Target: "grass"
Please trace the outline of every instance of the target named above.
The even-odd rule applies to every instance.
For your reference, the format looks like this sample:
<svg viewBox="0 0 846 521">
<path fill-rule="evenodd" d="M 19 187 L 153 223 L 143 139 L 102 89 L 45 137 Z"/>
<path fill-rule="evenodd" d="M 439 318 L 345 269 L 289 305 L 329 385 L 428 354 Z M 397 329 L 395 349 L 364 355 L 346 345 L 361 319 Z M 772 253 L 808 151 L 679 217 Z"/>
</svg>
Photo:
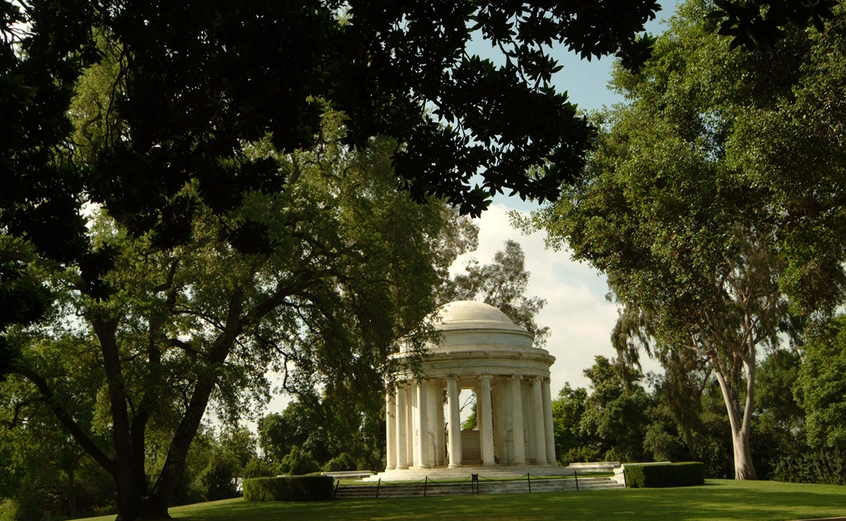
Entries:
<svg viewBox="0 0 846 521">
<path fill-rule="evenodd" d="M 172 518 L 188 521 L 307 521 L 362 520 L 401 521 L 414 520 L 477 521 L 493 519 L 515 519 L 585 521 L 612 519 L 645 521 L 670 520 L 700 521 L 727 520 L 774 521 L 846 516 L 846 487 L 757 481 L 708 480 L 705 486 L 661 489 L 626 489 L 552 493 L 382 499 L 286 503 L 250 503 L 235 499 L 171 508 Z M 104 516 L 84 521 L 111 521 L 115 516 Z"/>
</svg>

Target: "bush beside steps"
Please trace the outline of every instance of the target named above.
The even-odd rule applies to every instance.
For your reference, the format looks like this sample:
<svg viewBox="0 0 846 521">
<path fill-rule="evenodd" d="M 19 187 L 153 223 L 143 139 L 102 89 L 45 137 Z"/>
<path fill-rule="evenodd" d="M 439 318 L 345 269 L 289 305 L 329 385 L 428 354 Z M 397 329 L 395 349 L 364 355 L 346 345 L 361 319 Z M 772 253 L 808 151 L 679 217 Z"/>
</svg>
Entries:
<svg viewBox="0 0 846 521">
<path fill-rule="evenodd" d="M 243 480 L 243 496 L 245 501 L 304 501 L 327 500 L 332 498 L 334 479 L 328 476 L 292 476 L 255 478 Z"/>
<path fill-rule="evenodd" d="M 644 464 L 625 464 L 624 469 L 627 488 L 649 488 L 704 485 L 704 464 L 700 462 L 681 462 L 679 463 Z"/>
</svg>

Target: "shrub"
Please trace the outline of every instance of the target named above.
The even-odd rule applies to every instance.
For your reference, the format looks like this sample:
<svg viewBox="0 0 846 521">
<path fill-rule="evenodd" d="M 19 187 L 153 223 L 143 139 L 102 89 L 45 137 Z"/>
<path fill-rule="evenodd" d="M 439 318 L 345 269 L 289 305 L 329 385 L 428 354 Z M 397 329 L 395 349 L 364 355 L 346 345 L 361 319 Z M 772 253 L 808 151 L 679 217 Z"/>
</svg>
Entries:
<svg viewBox="0 0 846 521">
<path fill-rule="evenodd" d="M 199 476 L 199 483 L 204 496 L 205 500 L 210 501 L 237 497 L 238 493 L 235 481 L 237 472 L 237 462 L 232 458 L 214 452 L 206 467 Z"/>
<path fill-rule="evenodd" d="M 846 485 L 846 451 L 828 448 L 787 455 L 780 458 L 777 462 L 771 478 L 776 481 L 838 485 Z"/>
<path fill-rule="evenodd" d="M 639 465 L 626 464 L 625 473 L 627 487 L 634 488 L 646 488 L 691 486 L 704 484 L 704 465 L 700 462 L 685 462 L 681 463 Z"/>
<path fill-rule="evenodd" d="M 309 452 L 305 452 L 296 446 L 292 446 L 290 453 L 280 462 L 279 469 L 281 474 L 302 475 L 317 472 L 321 470 L 319 465 Z"/>
<path fill-rule="evenodd" d="M 246 479 L 248 478 L 269 477 L 275 476 L 275 470 L 271 464 L 260 458 L 253 456 L 246 464 L 242 472 L 242 477 Z"/>
<path fill-rule="evenodd" d="M 325 471 L 346 471 L 357 470 L 357 463 L 351 456 L 346 453 L 343 453 L 327 462 L 323 469 Z"/>
<path fill-rule="evenodd" d="M 247 479 L 243 481 L 243 496 L 245 501 L 307 501 L 331 499 L 333 490 L 334 480 L 328 476 L 290 476 L 288 477 L 275 477 Z"/>
</svg>

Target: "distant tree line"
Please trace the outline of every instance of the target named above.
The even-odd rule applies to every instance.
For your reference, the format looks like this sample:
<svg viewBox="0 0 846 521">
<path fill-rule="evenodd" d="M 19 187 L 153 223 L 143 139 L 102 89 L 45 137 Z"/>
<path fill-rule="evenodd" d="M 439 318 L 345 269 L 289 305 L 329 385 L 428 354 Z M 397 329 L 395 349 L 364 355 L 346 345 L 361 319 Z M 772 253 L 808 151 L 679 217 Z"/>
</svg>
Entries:
<svg viewBox="0 0 846 521">
<path fill-rule="evenodd" d="M 664 374 L 645 374 L 621 357 L 609 359 L 598 355 L 593 366 L 583 371 L 590 381 L 589 389 L 564 386 L 553 404 L 557 456 L 562 465 L 577 461 L 702 461 L 708 478 L 733 478 L 734 470 L 731 432 L 719 384 L 704 359 L 675 356 L 665 364 Z M 758 363 L 757 399 L 752 417 L 752 459 L 760 479 L 821 484 L 846 484 L 846 413 L 842 406 L 842 398 L 846 392 L 846 317 L 840 316 L 809 333 L 805 343 L 768 352 Z"/>
</svg>

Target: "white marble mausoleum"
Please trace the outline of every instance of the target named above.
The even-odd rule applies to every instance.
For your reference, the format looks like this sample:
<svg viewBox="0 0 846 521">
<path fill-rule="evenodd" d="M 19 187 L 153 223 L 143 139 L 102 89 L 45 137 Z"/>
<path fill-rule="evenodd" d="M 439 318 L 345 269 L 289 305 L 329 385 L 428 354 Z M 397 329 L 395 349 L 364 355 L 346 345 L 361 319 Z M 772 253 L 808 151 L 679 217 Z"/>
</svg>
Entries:
<svg viewBox="0 0 846 521">
<path fill-rule="evenodd" d="M 400 375 L 395 387 L 386 397 L 387 469 L 380 476 L 384 479 L 413 479 L 421 474 L 435 475 L 465 474 L 471 468 L 473 472 L 522 473 L 542 470 L 525 467 L 545 467 L 545 472 L 557 466 L 553 433 L 550 385 L 550 367 L 555 359 L 546 350 L 532 346 L 532 336 L 524 329 L 516 325 L 501 311 L 482 302 L 457 301 L 443 306 L 437 314 L 441 317 L 436 326 L 442 337 L 439 345 L 430 345 L 417 377 L 410 371 Z M 477 428 L 461 431 L 459 396 L 462 390 L 471 390 L 476 394 Z M 408 355 L 399 353 L 399 362 Z"/>
</svg>

